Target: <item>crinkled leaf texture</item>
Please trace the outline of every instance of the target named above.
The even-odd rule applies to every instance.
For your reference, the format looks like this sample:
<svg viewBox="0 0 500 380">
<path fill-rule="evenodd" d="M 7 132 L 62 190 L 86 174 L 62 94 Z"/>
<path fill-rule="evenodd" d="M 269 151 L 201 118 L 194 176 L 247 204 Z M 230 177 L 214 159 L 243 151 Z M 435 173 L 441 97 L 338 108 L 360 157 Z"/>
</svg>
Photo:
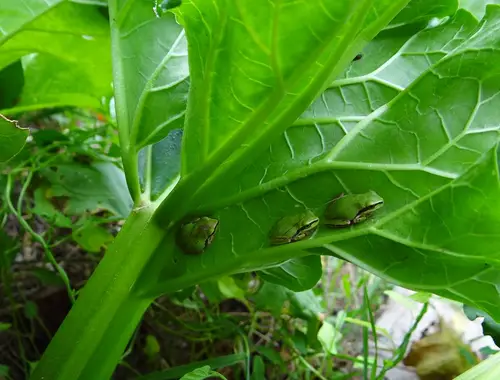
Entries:
<svg viewBox="0 0 500 380">
<path fill-rule="evenodd" d="M 292 86 L 286 96 L 274 98 L 275 72 L 272 59 L 263 65 L 269 35 L 251 28 L 252 20 L 225 20 L 240 25 L 249 43 L 237 49 L 214 49 L 236 40 L 234 35 L 225 34 L 218 18 L 218 27 L 203 34 L 220 10 L 215 8 L 192 24 L 183 17 L 193 53 L 191 93 L 182 151 L 182 176 L 178 187 L 190 194 L 181 201 L 174 196 L 166 200 L 162 215 L 182 213 L 212 214 L 220 220 L 220 230 L 212 246 L 202 255 L 194 257 L 181 254 L 168 236 L 154 258 L 146 282 L 157 292 L 172 291 L 197 281 L 228 273 L 264 269 L 290 259 L 313 254 L 329 254 L 344 258 L 395 283 L 414 289 L 428 291 L 471 304 L 500 319 L 498 287 L 500 209 L 495 200 L 500 195 L 495 150 L 498 142 L 500 91 L 499 45 L 500 7 L 489 6 L 481 25 L 466 11 L 460 11 L 446 24 L 414 34 L 405 34 L 405 30 L 385 30 L 367 47 L 362 61 L 353 63 L 281 136 L 274 137 L 270 130 L 277 131 L 298 106 L 288 95 L 307 92 Z M 276 247 L 270 247 L 268 234 L 274 223 L 283 216 L 309 209 L 322 218 L 327 203 L 341 192 L 359 193 L 375 189 L 385 200 L 385 205 L 372 220 L 351 228 L 333 231 L 322 226 L 312 239 Z M 227 151 L 232 151 L 220 166 L 206 174 L 199 172 Z M 270 107 L 268 102 L 279 102 L 263 120 L 253 119 Z M 233 3 L 240 14 L 249 17 L 238 1 Z M 248 56 L 255 49 L 262 59 L 250 60 Z M 282 39 L 270 51 L 280 53 Z M 190 28 L 200 28 L 190 42 Z M 311 57 L 316 50 L 295 52 Z M 309 29 L 316 38 L 323 30 Z M 164 255 L 173 248 L 175 252 L 172 258 Z M 172 198 L 176 201 L 177 212 L 169 202 Z M 287 76 L 279 76 L 286 84 Z"/>
</svg>

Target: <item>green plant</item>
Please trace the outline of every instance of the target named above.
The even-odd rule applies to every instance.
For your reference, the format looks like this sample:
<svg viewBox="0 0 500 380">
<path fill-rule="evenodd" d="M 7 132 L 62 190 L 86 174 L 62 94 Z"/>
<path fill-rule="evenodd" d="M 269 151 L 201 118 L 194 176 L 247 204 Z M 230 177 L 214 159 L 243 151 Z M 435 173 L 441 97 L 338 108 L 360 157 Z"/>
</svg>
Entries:
<svg viewBox="0 0 500 380">
<path fill-rule="evenodd" d="M 109 0 L 109 14 L 115 102 L 122 160 L 133 208 L 122 229 L 109 248 L 35 370 L 32 379 L 106 379 L 111 375 L 145 310 L 155 298 L 221 276 L 261 270 L 266 279 L 300 291 L 319 281 L 320 254 L 343 258 L 393 282 L 468 303 L 499 319 L 497 281 L 500 212 L 496 200 L 499 194 L 496 149 L 498 141 L 498 32 L 500 6 L 489 5 L 481 23 L 454 1 L 403 0 L 323 1 L 273 1 L 185 0 L 181 6 L 156 18 L 150 2 Z M 96 7 L 63 1 L 50 4 L 32 0 L 34 12 L 14 18 L 1 41 L 2 67 L 22 61 L 26 84 L 35 70 L 62 65 L 58 75 L 83 76 L 82 84 L 62 80 L 49 82 L 42 101 L 35 101 L 33 83 L 24 86 L 20 102 L 4 106 L 4 113 L 62 105 L 101 107 L 100 97 L 108 95 L 106 32 Z M 375 190 L 384 200 L 384 205 L 370 220 L 339 231 L 320 227 L 312 238 L 270 247 L 269 232 L 278 220 L 291 213 L 309 211 L 322 216 L 329 201 L 341 192 L 359 194 Z M 185 219 L 209 215 L 220 222 L 212 243 L 199 255 L 185 255 L 175 243 L 178 229 Z M 63 37 L 55 43 L 40 44 L 56 23 Z M 99 35 L 80 51 L 73 46 L 75 36 Z M 23 54 L 34 51 L 33 40 L 42 46 L 36 59 L 26 62 Z M 104 62 L 99 79 L 91 75 L 99 58 Z M 361 49 L 364 57 L 351 62 Z M 437 16 L 442 22 L 427 26 Z"/>
</svg>

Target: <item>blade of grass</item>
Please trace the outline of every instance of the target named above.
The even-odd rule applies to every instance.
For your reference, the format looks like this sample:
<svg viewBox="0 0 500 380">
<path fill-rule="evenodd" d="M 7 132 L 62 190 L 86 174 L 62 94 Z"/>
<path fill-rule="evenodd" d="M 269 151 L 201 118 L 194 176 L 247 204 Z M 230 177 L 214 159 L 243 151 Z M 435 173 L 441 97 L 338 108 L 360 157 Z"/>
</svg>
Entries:
<svg viewBox="0 0 500 380">
<path fill-rule="evenodd" d="M 364 302 L 368 315 L 371 327 L 373 337 L 375 353 L 371 370 L 371 379 L 375 379 L 376 377 L 378 357 L 378 347 L 377 330 L 375 324 L 373 313 L 370 306 L 370 301 L 368 295 L 367 288 L 365 285 L 364 290 Z"/>
<path fill-rule="evenodd" d="M 423 306 L 421 310 L 410 329 L 405 335 L 401 344 L 395 352 L 396 355 L 389 361 L 384 361 L 384 366 L 381 371 L 377 377 L 378 380 L 384 379 L 385 374 L 391 369 L 393 368 L 403 360 L 405 354 L 412 335 L 416 329 L 418 325 L 426 313 L 428 309 L 428 301 Z"/>
</svg>

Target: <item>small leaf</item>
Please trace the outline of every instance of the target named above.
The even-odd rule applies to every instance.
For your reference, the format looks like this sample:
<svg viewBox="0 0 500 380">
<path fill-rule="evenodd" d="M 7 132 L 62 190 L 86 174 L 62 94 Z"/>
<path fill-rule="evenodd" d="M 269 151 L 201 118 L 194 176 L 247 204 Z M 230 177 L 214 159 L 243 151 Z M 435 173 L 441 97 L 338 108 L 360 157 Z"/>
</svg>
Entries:
<svg viewBox="0 0 500 380">
<path fill-rule="evenodd" d="M 9 270 L 18 252 L 13 248 L 16 246 L 16 241 L 5 232 L 4 229 L 0 229 L 0 270 Z M 0 174 L 0 181 L 2 177 Z M 2 190 L 1 187 L 0 185 L 0 190 Z"/>
<path fill-rule="evenodd" d="M 0 163 L 6 162 L 18 153 L 19 153 L 24 146 L 29 133 L 29 129 L 23 129 L 19 127 L 16 121 L 7 119 L 2 115 L 0 113 Z"/>
<path fill-rule="evenodd" d="M 86 223 L 84 226 L 73 231 L 72 236 L 75 241 L 79 245 L 85 250 L 92 253 L 96 253 L 100 252 L 102 248 L 106 248 L 109 243 L 113 241 L 114 237 L 108 230 L 93 223 Z"/>
<path fill-rule="evenodd" d="M 228 298 L 233 298 L 237 299 L 246 303 L 245 293 L 243 289 L 238 286 L 232 277 L 223 277 L 218 280 L 218 286 L 221 293 Z"/>
<path fill-rule="evenodd" d="M 29 319 L 32 319 L 38 316 L 38 307 L 35 303 L 31 301 L 27 301 L 24 306 L 24 312 L 25 316 Z"/>
<path fill-rule="evenodd" d="M 5 376 L 7 378 L 9 375 L 9 367 L 5 365 L 1 364 L 0 365 L 0 376 Z"/>
<path fill-rule="evenodd" d="M 342 337 L 342 332 L 336 329 L 333 325 L 328 322 L 324 321 L 317 335 L 318 339 L 321 343 L 326 351 L 335 356 L 338 352 L 338 344 Z"/>
<path fill-rule="evenodd" d="M 5 331 L 9 329 L 11 327 L 11 323 L 6 323 L 0 322 L 0 331 Z"/>
<path fill-rule="evenodd" d="M 70 164 L 61 164 L 42 171 L 43 175 L 52 183 L 52 196 L 63 196 L 69 198 L 65 208 L 64 213 L 68 215 L 79 215 L 86 212 L 92 212 L 101 209 L 105 209 L 110 211 L 121 217 L 125 217 L 130 213 L 132 206 L 132 201 L 126 183 L 123 171 L 110 162 L 98 162 L 90 165 Z"/>
<path fill-rule="evenodd" d="M 156 337 L 150 334 L 148 334 L 145 339 L 146 339 L 145 344 L 143 348 L 144 353 L 151 359 L 158 355 L 160 351 L 160 346 L 158 341 Z"/>
<path fill-rule="evenodd" d="M 319 319 L 322 314 L 324 310 L 319 301 L 318 296 L 316 296 L 312 290 L 308 290 L 301 292 L 294 292 L 288 291 L 289 295 L 290 302 L 292 307 L 292 314 L 305 319 L 311 319 L 315 320 Z"/>
<path fill-rule="evenodd" d="M 264 362 L 261 356 L 254 356 L 253 360 L 252 373 L 250 380 L 266 380 L 265 373 L 265 367 Z"/>
<path fill-rule="evenodd" d="M 64 282 L 59 275 L 55 272 L 51 270 L 44 268 L 34 268 L 29 271 L 42 282 L 42 284 L 49 286 L 57 286 L 61 287 L 64 286 Z"/>
<path fill-rule="evenodd" d="M 491 336 L 496 345 L 500 347 L 500 324 L 495 321 L 490 315 L 469 305 L 464 305 L 463 307 L 465 315 L 472 321 L 479 317 L 483 317 L 484 319 L 482 323 L 483 334 Z"/>
<path fill-rule="evenodd" d="M 256 349 L 258 353 L 266 358 L 272 363 L 281 367 L 285 366 L 279 352 L 275 349 L 267 346 L 258 346 Z"/>
<path fill-rule="evenodd" d="M 58 210 L 56 208 L 51 202 L 47 195 L 49 192 L 48 188 L 41 187 L 36 189 L 34 193 L 34 198 L 35 206 L 31 209 L 32 212 L 45 218 L 49 221 L 54 225 L 59 227 L 63 227 L 70 228 L 73 226 L 71 219 L 66 216 Z"/>
<path fill-rule="evenodd" d="M 310 256 L 300 257 L 289 260 L 277 267 L 265 269 L 259 272 L 259 275 L 265 280 L 280 285 L 284 286 L 293 291 L 298 292 L 307 290 L 313 288 L 317 283 L 321 277 L 322 273 L 322 267 L 320 255 L 312 255 Z"/>
<path fill-rule="evenodd" d="M 428 303 L 432 296 L 432 293 L 424 292 L 417 292 L 413 294 L 408 297 L 415 301 L 421 303 Z"/>
<path fill-rule="evenodd" d="M 202 380 L 210 377 L 214 377 L 227 380 L 225 377 L 217 372 L 211 370 L 210 366 L 207 365 L 194 370 L 184 375 L 180 380 Z"/>
<path fill-rule="evenodd" d="M 275 316 L 280 317 L 282 309 L 285 302 L 289 297 L 290 291 L 286 288 L 282 286 L 271 283 L 265 282 L 260 288 L 256 294 L 252 298 L 258 308 L 268 310 Z"/>
</svg>

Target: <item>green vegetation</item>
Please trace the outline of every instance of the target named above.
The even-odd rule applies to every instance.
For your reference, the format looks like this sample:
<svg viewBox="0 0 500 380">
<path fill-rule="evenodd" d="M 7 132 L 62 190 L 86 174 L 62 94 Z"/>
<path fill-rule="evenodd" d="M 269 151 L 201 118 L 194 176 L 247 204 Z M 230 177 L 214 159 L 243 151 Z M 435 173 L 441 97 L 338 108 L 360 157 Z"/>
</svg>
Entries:
<svg viewBox="0 0 500 380">
<path fill-rule="evenodd" d="M 336 1 L 240 0 L 108 0 L 25 0 L 5 0 L 0 10 L 0 221 L 0 270 L 6 320 L 0 319 L 0 332 L 12 338 L 5 350 L 16 355 L 1 357 L 0 377 L 46 380 L 129 378 L 153 379 L 222 377 L 238 379 L 341 379 L 361 374 L 367 379 L 379 378 L 403 359 L 411 331 L 379 369 L 375 364 L 379 355 L 375 318 L 389 283 L 459 301 L 488 318 L 491 331 L 500 320 L 499 278 L 500 216 L 497 153 L 500 124 L 500 6 L 483 1 L 387 0 Z M 46 292 L 65 300 L 59 310 L 51 309 Z M 51 326 L 43 314 L 52 311 Z M 350 351 L 348 338 L 358 343 Z"/>
</svg>

